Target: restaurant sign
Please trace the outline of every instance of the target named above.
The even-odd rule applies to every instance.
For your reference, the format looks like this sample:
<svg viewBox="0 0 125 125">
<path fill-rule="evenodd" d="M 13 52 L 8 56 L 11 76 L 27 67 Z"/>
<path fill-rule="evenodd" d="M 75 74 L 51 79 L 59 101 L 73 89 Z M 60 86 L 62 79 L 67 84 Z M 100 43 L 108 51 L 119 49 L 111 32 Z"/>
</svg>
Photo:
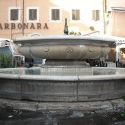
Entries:
<svg viewBox="0 0 125 125">
<path fill-rule="evenodd" d="M 39 29 L 37 30 L 44 29 L 49 29 L 48 26 L 48 24 L 46 23 L 40 24 L 42 23 L 2 23 L 4 24 L 0 23 L 0 30 L 10 30 L 8 29 L 13 30 L 15 30 L 20 29 L 18 30 L 25 29 Z"/>
</svg>

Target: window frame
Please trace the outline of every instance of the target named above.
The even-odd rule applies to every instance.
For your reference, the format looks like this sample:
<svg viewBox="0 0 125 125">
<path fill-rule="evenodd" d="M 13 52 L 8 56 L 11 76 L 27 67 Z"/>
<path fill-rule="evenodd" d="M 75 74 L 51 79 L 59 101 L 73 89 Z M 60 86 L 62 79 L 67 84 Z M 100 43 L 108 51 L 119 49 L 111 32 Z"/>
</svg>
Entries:
<svg viewBox="0 0 125 125">
<path fill-rule="evenodd" d="M 19 7 L 9 7 L 9 11 L 8 16 L 9 19 L 7 20 L 11 23 L 19 23 L 21 20 L 21 10 L 20 12 L 21 8 Z M 18 19 L 16 20 L 11 20 L 11 10 L 13 9 L 18 9 Z"/>
<path fill-rule="evenodd" d="M 100 10 L 98 9 L 94 9 L 96 10 L 92 10 L 92 20 L 95 21 L 100 21 Z"/>
<path fill-rule="evenodd" d="M 58 23 L 62 22 L 62 12 L 61 8 L 57 7 L 51 7 L 49 10 L 49 18 L 50 22 Z M 59 17 L 61 19 L 57 20 L 52 20 L 52 10 L 54 9 L 59 9 L 60 10 Z"/>
<path fill-rule="evenodd" d="M 71 14 L 70 18 L 71 22 L 75 22 L 73 23 L 77 22 L 75 23 L 80 22 L 81 22 L 81 13 L 81 9 L 79 8 L 73 8 L 72 7 L 71 12 L 70 16 Z M 74 10 L 79 10 L 79 17 L 80 19 L 78 20 L 73 20 L 72 17 L 72 13 L 73 15 L 72 11 Z"/>
<path fill-rule="evenodd" d="M 39 7 L 27 7 L 27 22 L 34 23 L 39 22 Z M 29 17 L 29 10 L 31 9 L 36 9 L 37 11 L 36 10 L 37 14 L 37 19 L 35 20 L 30 20 Z"/>
</svg>

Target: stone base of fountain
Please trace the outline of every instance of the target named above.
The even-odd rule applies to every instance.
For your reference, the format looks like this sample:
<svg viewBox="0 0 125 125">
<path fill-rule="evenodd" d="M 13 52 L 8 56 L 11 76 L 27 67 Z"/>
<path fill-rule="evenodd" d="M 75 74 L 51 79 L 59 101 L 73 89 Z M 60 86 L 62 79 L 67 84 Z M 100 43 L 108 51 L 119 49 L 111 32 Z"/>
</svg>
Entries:
<svg viewBox="0 0 125 125">
<path fill-rule="evenodd" d="M 28 68 L 10 69 L 1 69 L 0 72 L 0 97 L 3 98 L 22 100 L 40 101 L 43 102 L 78 102 L 95 101 L 113 99 L 120 98 L 124 96 L 125 96 L 125 69 L 121 68 L 107 68 L 109 67 L 103 68 L 104 67 L 83 68 L 82 66 L 78 66 L 74 67 L 72 66 L 67 68 L 67 66 L 57 66 L 53 67 L 49 66 L 44 66 L 40 68 L 32 68 L 26 69 Z"/>
</svg>

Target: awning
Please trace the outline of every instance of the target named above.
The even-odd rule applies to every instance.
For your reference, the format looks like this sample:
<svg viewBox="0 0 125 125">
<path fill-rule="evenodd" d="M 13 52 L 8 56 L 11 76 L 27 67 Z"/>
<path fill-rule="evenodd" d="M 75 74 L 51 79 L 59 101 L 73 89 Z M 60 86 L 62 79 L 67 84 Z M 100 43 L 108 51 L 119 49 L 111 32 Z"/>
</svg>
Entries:
<svg viewBox="0 0 125 125">
<path fill-rule="evenodd" d="M 125 7 L 112 7 L 112 11 L 123 12 L 125 12 Z"/>
</svg>

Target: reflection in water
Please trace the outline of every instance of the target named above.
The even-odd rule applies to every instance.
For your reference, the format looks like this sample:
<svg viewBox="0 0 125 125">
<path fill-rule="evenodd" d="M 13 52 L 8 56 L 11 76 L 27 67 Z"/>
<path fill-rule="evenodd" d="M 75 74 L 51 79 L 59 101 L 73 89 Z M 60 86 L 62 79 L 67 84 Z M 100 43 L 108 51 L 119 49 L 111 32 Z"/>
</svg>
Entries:
<svg viewBox="0 0 125 125">
<path fill-rule="evenodd" d="M 0 109 L 0 125 L 125 125 L 125 117 L 122 116 L 121 113 L 117 112 L 109 113 L 110 112 L 104 113 L 98 113 L 94 112 L 84 113 L 80 111 L 44 111 L 28 111 L 16 110 L 9 107 L 6 107 L 6 109 Z"/>
</svg>

